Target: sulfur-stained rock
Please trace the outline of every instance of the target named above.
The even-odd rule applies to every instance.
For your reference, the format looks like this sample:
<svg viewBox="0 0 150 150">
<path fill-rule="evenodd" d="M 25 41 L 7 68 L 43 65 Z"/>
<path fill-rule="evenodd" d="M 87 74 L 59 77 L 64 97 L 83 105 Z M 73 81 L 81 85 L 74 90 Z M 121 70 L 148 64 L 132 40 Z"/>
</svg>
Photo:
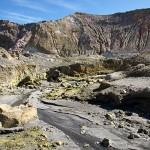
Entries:
<svg viewBox="0 0 150 150">
<path fill-rule="evenodd" d="M 21 118 L 18 118 L 19 122 L 24 124 L 25 123 L 32 119 L 37 118 L 37 109 L 35 107 L 31 106 L 26 106 L 22 108 L 23 112 L 21 116 Z"/>
<path fill-rule="evenodd" d="M 106 119 L 111 120 L 111 121 L 115 119 L 116 117 L 114 113 L 109 113 L 105 115 Z"/>
<path fill-rule="evenodd" d="M 53 148 L 54 147 L 60 146 L 64 144 L 62 141 L 53 141 L 52 144 Z"/>
<path fill-rule="evenodd" d="M 129 133 L 131 134 L 127 137 L 130 139 L 140 138 L 140 136 L 139 135 L 134 133 Z"/>
<path fill-rule="evenodd" d="M 125 116 L 125 112 L 121 110 L 118 111 L 117 109 L 117 111 L 115 110 L 113 111 L 117 118 L 123 118 Z"/>
<path fill-rule="evenodd" d="M 2 128 L 3 127 L 1 121 L 0 124 L 0 128 Z"/>
<path fill-rule="evenodd" d="M 65 87 L 68 88 L 66 87 L 71 88 L 72 86 L 72 85 L 66 82 L 65 82 L 61 83 L 62 88 L 63 87 Z"/>
<path fill-rule="evenodd" d="M 125 122 L 119 122 L 118 128 L 124 128 L 125 124 Z"/>
<path fill-rule="evenodd" d="M 11 106 L 7 104 L 0 104 L 0 107 L 1 113 L 11 109 Z"/>
<path fill-rule="evenodd" d="M 33 83 L 33 82 L 30 76 L 25 77 L 22 81 L 19 81 L 21 82 L 17 85 L 19 86 L 21 86 L 26 85 L 24 86 L 28 85 L 32 85 Z"/>
<path fill-rule="evenodd" d="M 9 53 L 8 54 L 7 50 L 3 49 L 5 48 L 0 47 L 0 56 L 6 59 L 11 60 L 13 59 Z"/>
<path fill-rule="evenodd" d="M 139 128 L 137 133 L 149 134 L 149 131 L 148 130 L 143 128 Z"/>
</svg>

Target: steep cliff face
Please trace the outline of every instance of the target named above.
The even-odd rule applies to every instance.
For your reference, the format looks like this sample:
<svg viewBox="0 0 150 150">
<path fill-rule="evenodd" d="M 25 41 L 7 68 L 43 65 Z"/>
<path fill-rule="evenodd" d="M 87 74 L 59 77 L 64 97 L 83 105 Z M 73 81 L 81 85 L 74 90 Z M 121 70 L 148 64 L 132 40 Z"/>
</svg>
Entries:
<svg viewBox="0 0 150 150">
<path fill-rule="evenodd" d="M 0 47 L 2 47 L 6 49 L 6 50 L 21 51 L 24 49 L 31 36 L 31 33 L 32 27 L 35 25 L 33 24 L 20 25 L 12 22 L 1 20 L 0 21 Z"/>
<path fill-rule="evenodd" d="M 13 50 L 18 49 L 32 51 L 41 51 L 47 53 L 54 53 L 59 54 L 63 56 L 70 56 L 74 54 L 92 54 L 96 53 L 100 54 L 108 50 L 127 51 L 139 51 L 148 50 L 150 47 L 150 9 L 146 9 L 142 10 L 138 10 L 124 13 L 119 13 L 112 15 L 107 15 L 103 16 L 97 15 L 91 15 L 83 13 L 76 13 L 72 15 L 66 17 L 62 19 L 50 22 L 42 22 L 34 24 L 22 25 L 18 25 L 13 23 L 1 21 L 0 24 L 0 46 L 6 49 L 12 48 Z"/>
<path fill-rule="evenodd" d="M 7 21 L 0 20 L 0 47 L 2 47 L 6 49 L 8 49 L 12 47 L 14 44 L 15 46 L 16 38 L 17 40 L 18 29 L 18 25 L 14 23 Z"/>
</svg>

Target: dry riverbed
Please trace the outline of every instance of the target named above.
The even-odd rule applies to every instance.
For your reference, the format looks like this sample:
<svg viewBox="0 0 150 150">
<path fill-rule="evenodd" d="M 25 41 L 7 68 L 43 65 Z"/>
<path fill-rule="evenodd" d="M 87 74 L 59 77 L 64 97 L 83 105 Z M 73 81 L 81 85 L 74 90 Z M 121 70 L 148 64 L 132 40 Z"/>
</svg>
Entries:
<svg viewBox="0 0 150 150">
<path fill-rule="evenodd" d="M 148 112 L 146 116 L 142 111 L 136 111 L 136 108 L 128 107 L 119 107 L 101 103 L 101 101 L 91 101 L 94 99 L 93 95 L 97 96 L 98 94 L 101 83 L 105 81 L 105 75 L 95 75 L 97 76 L 71 77 L 67 76 L 59 78 L 59 81 L 54 82 L 41 81 L 41 85 L 35 89 L 20 88 L 3 91 L 0 96 L 1 103 L 7 103 L 14 106 L 22 103 L 26 103 L 35 106 L 38 112 L 38 118 L 28 122 L 24 126 L 25 131 L 8 134 L 2 134 L 0 137 L 0 149 L 58 149 L 62 150 L 69 149 L 83 149 L 87 150 L 98 149 L 118 149 L 127 150 L 131 149 L 140 150 L 148 150 L 150 146 L 150 122 Z M 128 79 L 121 79 L 115 81 L 111 81 L 111 84 L 118 86 L 117 84 L 124 86 L 124 83 L 134 83 L 136 79 L 130 78 Z M 149 78 L 142 78 L 141 81 L 145 83 L 147 88 L 149 85 Z M 137 80 L 136 85 L 138 86 L 140 81 Z M 109 85 L 103 83 L 103 85 Z"/>
</svg>

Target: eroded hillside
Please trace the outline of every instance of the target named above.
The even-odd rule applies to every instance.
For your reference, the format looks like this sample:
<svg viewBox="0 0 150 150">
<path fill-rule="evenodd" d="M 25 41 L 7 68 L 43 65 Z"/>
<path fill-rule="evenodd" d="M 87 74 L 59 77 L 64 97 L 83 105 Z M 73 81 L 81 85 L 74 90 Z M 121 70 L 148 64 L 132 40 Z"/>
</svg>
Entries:
<svg viewBox="0 0 150 150">
<path fill-rule="evenodd" d="M 104 52 L 108 50 L 140 51 L 147 50 L 150 46 L 150 38 L 149 34 L 150 30 L 150 21 L 149 23 L 150 15 L 150 9 L 144 9 L 142 10 L 137 10 L 124 13 L 119 13 L 112 15 L 107 15 L 103 16 L 99 15 L 93 15 L 82 13 L 76 13 L 59 20 L 47 22 L 43 22 L 37 23 L 32 24 L 20 25 L 6 21 L 0 21 L 0 46 L 8 50 L 14 50 L 21 51 L 24 49 L 34 52 L 35 51 L 42 51 L 46 53 L 54 53 L 67 56 L 70 56 L 74 54 L 87 54 L 100 53 Z"/>
</svg>

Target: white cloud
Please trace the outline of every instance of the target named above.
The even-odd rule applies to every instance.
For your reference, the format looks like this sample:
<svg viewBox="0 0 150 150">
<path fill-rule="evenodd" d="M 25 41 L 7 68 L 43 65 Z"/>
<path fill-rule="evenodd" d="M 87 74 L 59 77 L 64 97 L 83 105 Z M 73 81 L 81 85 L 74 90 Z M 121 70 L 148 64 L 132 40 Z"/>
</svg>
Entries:
<svg viewBox="0 0 150 150">
<path fill-rule="evenodd" d="M 41 11 L 42 12 L 53 13 L 53 11 L 51 11 L 41 6 L 40 4 L 31 2 L 32 1 L 24 0 L 10 0 L 16 3 L 17 5 L 28 8 L 35 10 Z"/>
<path fill-rule="evenodd" d="M 58 6 L 64 7 L 64 8 L 76 11 L 79 10 L 80 6 L 78 3 L 76 3 L 69 1 L 71 2 L 64 0 L 45 0 L 45 1 Z"/>
<path fill-rule="evenodd" d="M 86 8 L 84 7 L 86 3 L 87 4 L 92 5 L 90 6 L 97 4 L 92 0 L 45 0 L 45 2 L 47 2 L 51 4 L 55 4 L 54 5 L 63 7 L 67 9 L 73 10 L 74 11 L 78 11 L 83 10 Z"/>
<path fill-rule="evenodd" d="M 1 14 L 1 16 L 6 18 L 6 19 L 14 21 L 14 20 L 25 23 L 37 22 L 43 20 L 43 19 L 38 17 L 34 17 L 26 15 L 16 12 L 8 11 L 0 10 Z"/>
<path fill-rule="evenodd" d="M 98 3 L 92 0 L 81 0 L 85 3 L 93 4 L 97 4 Z"/>
</svg>

